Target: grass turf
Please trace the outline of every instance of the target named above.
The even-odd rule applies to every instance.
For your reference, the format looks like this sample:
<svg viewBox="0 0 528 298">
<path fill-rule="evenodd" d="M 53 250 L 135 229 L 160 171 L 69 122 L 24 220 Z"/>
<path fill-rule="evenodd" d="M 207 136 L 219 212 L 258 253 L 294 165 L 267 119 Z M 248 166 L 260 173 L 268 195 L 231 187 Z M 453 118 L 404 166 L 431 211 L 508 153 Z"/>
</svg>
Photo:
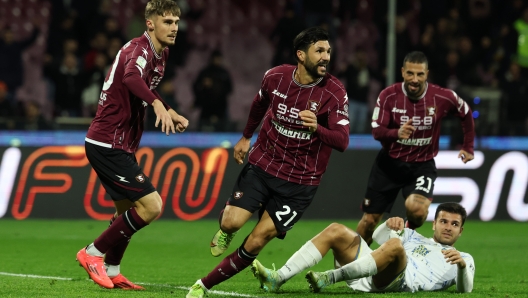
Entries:
<svg viewBox="0 0 528 298">
<path fill-rule="evenodd" d="M 198 279 L 209 273 L 222 259 L 211 257 L 209 250 L 209 242 L 218 227 L 217 221 L 209 220 L 191 222 L 160 220 L 135 235 L 121 265 L 121 272 L 132 281 L 143 283 L 148 291 L 136 292 L 103 289 L 92 283 L 82 268 L 75 261 L 75 255 L 78 250 L 95 239 L 107 226 L 106 222 L 82 220 L 20 220 L 0 219 L 0 297 L 184 297 L 188 288 Z M 458 249 L 472 254 L 476 263 L 476 275 L 473 293 L 462 295 L 473 297 L 528 297 L 528 273 L 526 223 L 506 222 L 485 222 L 469 221 L 465 225 L 466 229 L 456 245 Z M 341 284 L 334 285 L 318 295 L 310 293 L 303 272 L 286 283 L 279 294 L 267 294 L 260 289 L 251 271 L 247 269 L 227 281 L 215 287 L 208 297 L 318 297 L 347 297 L 352 296 L 407 297 L 410 293 L 368 294 L 353 292 Z M 328 225 L 331 221 L 305 221 L 301 220 L 283 241 L 274 239 L 261 253 L 258 258 L 268 268 L 274 262 L 278 269 L 304 243 Z M 248 222 L 232 243 L 229 253 L 240 245 L 245 235 L 249 233 L 255 222 Z M 423 297 L 449 297 L 454 295 L 454 286 L 447 291 L 412 294 Z M 332 256 L 328 255 L 313 269 L 322 271 L 332 267 Z M 418 231 L 424 235 L 432 236 L 431 223 L 427 223 Z M 357 221 L 340 221 L 352 228 L 356 228 Z M 40 277 L 23 277 L 19 275 L 35 275 Z"/>
</svg>

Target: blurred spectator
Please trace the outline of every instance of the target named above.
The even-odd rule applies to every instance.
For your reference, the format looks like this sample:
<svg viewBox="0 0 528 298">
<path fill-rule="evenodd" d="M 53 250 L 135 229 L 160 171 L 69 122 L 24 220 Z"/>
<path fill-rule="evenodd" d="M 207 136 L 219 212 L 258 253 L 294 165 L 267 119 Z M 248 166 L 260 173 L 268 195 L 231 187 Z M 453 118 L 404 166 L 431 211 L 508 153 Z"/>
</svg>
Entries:
<svg viewBox="0 0 528 298">
<path fill-rule="evenodd" d="M 15 110 L 11 102 L 7 98 L 7 86 L 4 82 L 0 81 L 0 129 L 14 129 L 14 122 Z"/>
<path fill-rule="evenodd" d="M 65 52 L 70 52 L 72 51 L 77 52 L 78 48 L 78 43 L 77 39 L 79 34 L 77 28 L 75 15 L 72 13 L 62 18 L 60 22 L 53 27 L 55 22 L 51 22 L 47 40 L 47 47 L 46 56 L 47 63 L 52 63 L 59 64 Z"/>
<path fill-rule="evenodd" d="M 77 58 L 72 54 L 66 54 L 59 68 L 48 67 L 45 72 L 47 76 L 54 84 L 54 92 L 55 116 L 72 117 L 77 117 L 81 115 L 81 94 L 83 89 L 86 85 L 86 76 L 79 67 Z"/>
<path fill-rule="evenodd" d="M 521 76 L 521 71 L 520 67 L 517 63 L 513 62 L 510 66 L 509 70 L 505 73 L 501 80 L 501 87 L 504 93 L 504 98 L 506 102 L 506 111 L 507 135 L 524 136 L 528 133 L 527 127 L 528 123 L 528 103 L 527 99 L 528 93 L 528 80 Z"/>
<path fill-rule="evenodd" d="M 522 73 L 524 77 L 528 77 L 528 7 L 523 10 L 522 18 L 517 19 L 514 24 L 514 26 L 517 31 L 519 35 L 518 39 L 517 54 L 517 62 L 522 68 Z"/>
<path fill-rule="evenodd" d="M 22 85 L 23 81 L 23 73 L 24 69 L 22 57 L 24 50 L 33 44 L 36 40 L 40 32 L 38 26 L 34 26 L 34 30 L 29 38 L 20 41 L 16 40 L 13 32 L 10 27 L 5 27 L 0 33 L 0 81 L 3 81 L 7 86 L 8 94 L 8 98 L 12 97 L 18 87 Z"/>
<path fill-rule="evenodd" d="M 272 67 L 284 64 L 296 64 L 296 61 L 292 52 L 292 42 L 298 33 L 305 29 L 305 25 L 302 19 L 296 15 L 292 4 L 287 4 L 285 8 L 284 14 L 271 34 L 270 38 L 275 44 L 275 52 L 271 64 Z"/>
<path fill-rule="evenodd" d="M 462 84 L 474 86 L 481 84 L 481 80 L 477 74 L 477 60 L 478 56 L 475 50 L 474 51 L 472 40 L 467 36 L 463 36 L 459 38 L 458 47 L 459 58 L 458 63 L 460 70 L 460 74 L 459 79 Z"/>
<path fill-rule="evenodd" d="M 195 97 L 194 106 L 201 109 L 199 121 L 199 131 L 225 131 L 228 127 L 228 96 L 233 90 L 232 82 L 230 74 L 223 65 L 223 57 L 220 51 L 216 50 L 212 52 L 209 63 L 205 68 L 201 70 L 193 85 L 193 89 Z"/>
<path fill-rule="evenodd" d="M 82 100 L 82 117 L 94 117 L 97 111 L 99 99 L 102 87 L 104 82 L 108 67 L 108 60 L 106 55 L 102 53 L 98 53 L 95 58 L 95 62 L 94 67 L 87 75 L 87 87 L 83 89 L 81 96 Z"/>
<path fill-rule="evenodd" d="M 94 66 L 95 58 L 98 53 L 104 53 L 107 51 L 109 43 L 108 42 L 108 38 L 105 33 L 101 32 L 97 32 L 94 36 L 90 41 L 90 47 L 89 51 L 85 54 L 84 58 L 84 62 L 83 66 L 86 71 L 90 71 Z M 112 57 L 112 59 L 116 56 Z"/>
<path fill-rule="evenodd" d="M 346 89 L 349 101 L 349 110 L 348 108 L 350 123 L 350 133 L 357 133 L 359 134 L 366 133 L 367 118 L 369 113 L 368 100 L 368 96 L 370 89 L 370 82 L 375 76 L 374 71 L 368 67 L 368 57 L 366 52 L 360 49 L 356 51 L 354 56 L 342 72 L 337 75 L 340 77 L 344 77 L 344 81 L 346 85 Z"/>
<path fill-rule="evenodd" d="M 50 130 L 53 128 L 45 119 L 42 114 L 41 109 L 39 104 L 33 101 L 25 102 L 25 107 L 24 118 L 18 120 L 16 126 L 16 130 Z"/>
<path fill-rule="evenodd" d="M 109 39 L 118 39 L 120 44 L 125 44 L 127 41 L 123 33 L 119 24 L 115 18 L 110 18 L 105 19 L 105 25 L 103 31 L 103 32 L 107 37 Z"/>
</svg>

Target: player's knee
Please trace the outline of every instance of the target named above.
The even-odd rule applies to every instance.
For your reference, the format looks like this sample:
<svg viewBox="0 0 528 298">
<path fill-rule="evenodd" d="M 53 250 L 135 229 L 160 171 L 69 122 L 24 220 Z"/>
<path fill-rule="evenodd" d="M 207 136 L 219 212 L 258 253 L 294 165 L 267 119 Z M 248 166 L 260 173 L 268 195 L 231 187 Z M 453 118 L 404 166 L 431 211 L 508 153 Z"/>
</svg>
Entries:
<svg viewBox="0 0 528 298">
<path fill-rule="evenodd" d="M 321 233 L 323 234 L 325 238 L 334 239 L 338 239 L 343 238 L 343 235 L 347 234 L 347 231 L 349 231 L 346 226 L 343 225 L 338 223 L 332 223 Z"/>
<path fill-rule="evenodd" d="M 386 249 L 390 255 L 394 257 L 398 257 L 402 255 L 405 255 L 405 250 L 401 241 L 399 238 L 391 238 L 385 242 L 386 246 Z"/>
<path fill-rule="evenodd" d="M 235 232 L 239 230 L 241 226 L 241 224 L 237 221 L 232 219 L 232 218 L 224 216 L 221 221 L 220 226 L 221 230 L 225 232 L 230 234 Z"/>
<path fill-rule="evenodd" d="M 426 219 L 428 214 L 428 210 L 424 208 L 416 208 L 411 210 L 407 210 L 407 220 L 409 220 L 416 228 L 422 226 Z"/>
</svg>

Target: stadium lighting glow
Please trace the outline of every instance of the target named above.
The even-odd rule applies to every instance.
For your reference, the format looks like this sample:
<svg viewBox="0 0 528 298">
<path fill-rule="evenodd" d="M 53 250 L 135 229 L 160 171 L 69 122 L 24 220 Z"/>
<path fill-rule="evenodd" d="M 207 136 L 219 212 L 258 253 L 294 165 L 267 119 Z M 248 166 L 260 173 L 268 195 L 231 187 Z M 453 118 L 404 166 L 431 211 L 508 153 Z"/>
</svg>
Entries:
<svg viewBox="0 0 528 298">
<path fill-rule="evenodd" d="M 475 118 L 475 119 L 479 117 L 480 113 L 477 111 L 473 111 L 472 115 L 473 113 L 473 118 Z"/>
<path fill-rule="evenodd" d="M 481 101 L 480 97 L 476 97 L 473 99 L 473 103 L 475 104 L 479 104 Z"/>
</svg>

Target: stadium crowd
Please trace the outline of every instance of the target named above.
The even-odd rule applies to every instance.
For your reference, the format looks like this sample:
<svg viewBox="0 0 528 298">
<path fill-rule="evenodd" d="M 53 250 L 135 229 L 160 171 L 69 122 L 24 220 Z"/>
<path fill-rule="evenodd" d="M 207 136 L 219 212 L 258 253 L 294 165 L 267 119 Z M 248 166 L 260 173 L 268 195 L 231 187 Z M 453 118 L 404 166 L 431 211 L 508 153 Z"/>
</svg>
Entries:
<svg viewBox="0 0 528 298">
<path fill-rule="evenodd" d="M 166 102 L 190 119 L 189 131 L 241 131 L 263 72 L 273 66 L 295 62 L 292 52 L 292 38 L 304 28 L 319 25 L 328 30 L 333 48 L 330 72 L 340 78 L 346 86 L 350 101 L 351 133 L 370 133 L 370 117 L 377 95 L 386 84 L 387 12 L 388 1 L 361 0 L 357 1 L 337 0 L 329 1 L 307 0 L 258 0 L 252 1 L 176 0 L 183 11 L 175 46 L 171 47 L 164 80 L 157 90 Z M 95 114 L 102 84 L 116 54 L 125 43 L 145 30 L 143 10 L 147 0 L 104 0 L 88 1 L 34 0 L 1 0 L 0 8 L 0 129 L 38 130 L 86 128 Z M 528 131 L 528 103 L 525 99 L 528 93 L 528 3 L 521 0 L 446 0 L 431 1 L 407 0 L 397 2 L 396 29 L 396 80 L 401 81 L 400 68 L 405 54 L 414 50 L 423 51 L 429 58 L 429 81 L 454 90 L 471 105 L 474 112 L 477 135 L 525 136 Z M 448 120 L 442 133 L 456 136 L 460 134 Z M 152 121 L 147 121 L 147 129 L 153 129 Z"/>
</svg>

